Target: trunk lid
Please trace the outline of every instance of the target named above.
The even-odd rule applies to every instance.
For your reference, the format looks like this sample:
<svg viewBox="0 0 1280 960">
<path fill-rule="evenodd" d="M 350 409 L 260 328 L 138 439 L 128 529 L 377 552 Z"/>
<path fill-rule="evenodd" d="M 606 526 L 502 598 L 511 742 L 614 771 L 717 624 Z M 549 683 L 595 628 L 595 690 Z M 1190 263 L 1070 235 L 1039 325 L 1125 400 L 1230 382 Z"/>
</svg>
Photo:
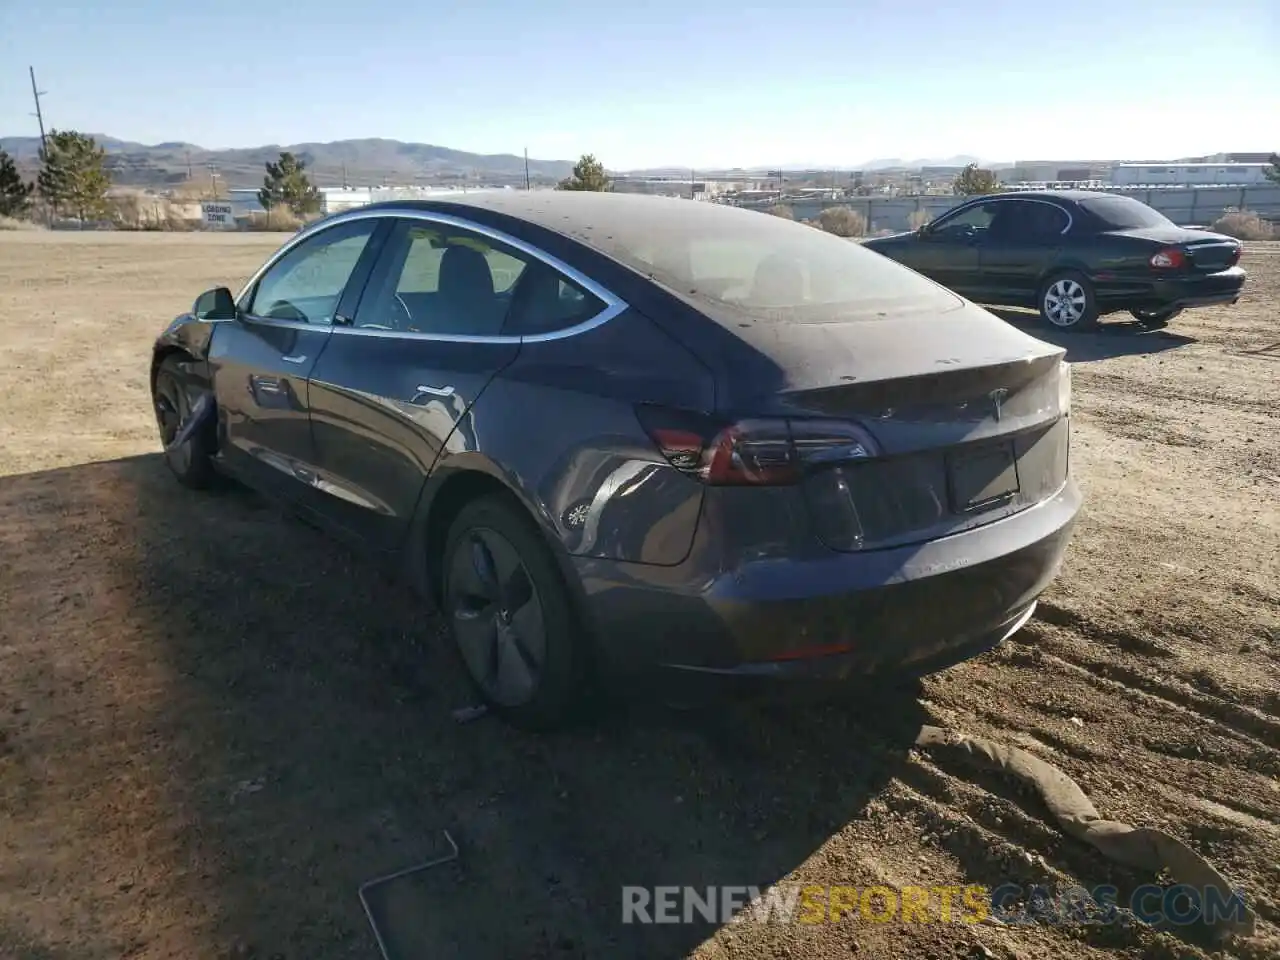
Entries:
<svg viewBox="0 0 1280 960">
<path fill-rule="evenodd" d="M 860 550 L 931 540 L 1000 519 L 1052 496 L 1067 480 L 1067 427 L 1061 393 L 1063 349 L 1031 337 L 976 306 L 963 302 L 954 310 L 842 322 L 753 324 L 738 335 L 761 360 L 732 378 L 725 397 L 735 412 L 794 418 L 833 418 L 854 422 L 869 433 L 877 448 L 874 458 L 824 466 L 804 480 L 804 493 L 815 532 L 831 549 Z M 758 375 L 771 366 L 772 378 Z"/>
<path fill-rule="evenodd" d="M 1215 272 L 1229 268 L 1238 262 L 1242 248 L 1240 242 L 1226 235 L 1179 227 L 1171 225 L 1112 231 L 1113 235 L 1147 241 L 1164 246 L 1178 246 L 1186 252 L 1191 270 L 1199 272 Z"/>
<path fill-rule="evenodd" d="M 1066 350 L 1026 334 L 979 307 L 960 300 L 957 308 L 940 313 L 928 312 L 834 322 L 762 322 L 734 332 L 753 360 L 736 364 L 728 371 L 720 405 L 723 410 L 761 416 L 851 417 L 864 422 L 886 453 L 900 453 L 1010 429 L 1027 421 L 1037 422 L 1052 413 L 1042 409 L 1034 387 L 1056 370 Z M 989 394 L 1004 390 L 998 418 Z"/>
</svg>

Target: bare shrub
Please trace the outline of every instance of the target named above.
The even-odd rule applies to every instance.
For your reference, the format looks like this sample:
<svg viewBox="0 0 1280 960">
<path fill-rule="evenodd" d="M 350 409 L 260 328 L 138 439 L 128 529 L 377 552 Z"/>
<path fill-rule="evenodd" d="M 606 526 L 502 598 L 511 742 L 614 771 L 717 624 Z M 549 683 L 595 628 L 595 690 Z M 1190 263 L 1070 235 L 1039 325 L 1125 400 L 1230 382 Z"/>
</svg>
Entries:
<svg viewBox="0 0 1280 960">
<path fill-rule="evenodd" d="M 789 206 L 782 204 L 776 204 L 766 209 L 765 213 L 787 220 L 795 220 L 796 218 L 793 209 Z"/>
<path fill-rule="evenodd" d="M 163 224 L 163 229 L 178 232 L 189 232 L 198 229 L 200 225 L 200 221 L 183 216 L 171 208 L 166 212 Z"/>
<path fill-rule="evenodd" d="M 911 213 L 908 218 L 908 224 L 910 229 L 914 231 L 919 229 L 931 221 L 932 218 L 928 212 L 924 210 L 916 210 Z"/>
<path fill-rule="evenodd" d="M 1211 224 L 1211 230 L 1245 241 L 1272 240 L 1276 235 L 1276 228 L 1251 210 L 1235 208 L 1227 208 L 1222 216 Z"/>
<path fill-rule="evenodd" d="M 39 224 L 26 220 L 18 219 L 6 216 L 0 215 L 0 231 L 17 231 L 36 230 L 41 228 Z"/>
<path fill-rule="evenodd" d="M 141 195 L 133 193 L 108 196 L 107 201 L 109 216 L 119 229 L 130 230 L 138 230 L 143 228 L 146 217 L 144 211 L 144 201 Z"/>
<path fill-rule="evenodd" d="M 250 215 L 246 224 L 247 229 L 258 232 L 294 232 L 303 226 L 305 221 L 297 216 L 286 205 L 278 205 L 267 211 L 255 211 Z"/>
<path fill-rule="evenodd" d="M 849 207 L 837 206 L 823 209 L 818 216 L 818 221 L 820 228 L 829 233 L 842 237 L 858 237 L 865 234 L 867 225 L 866 217 Z"/>
</svg>

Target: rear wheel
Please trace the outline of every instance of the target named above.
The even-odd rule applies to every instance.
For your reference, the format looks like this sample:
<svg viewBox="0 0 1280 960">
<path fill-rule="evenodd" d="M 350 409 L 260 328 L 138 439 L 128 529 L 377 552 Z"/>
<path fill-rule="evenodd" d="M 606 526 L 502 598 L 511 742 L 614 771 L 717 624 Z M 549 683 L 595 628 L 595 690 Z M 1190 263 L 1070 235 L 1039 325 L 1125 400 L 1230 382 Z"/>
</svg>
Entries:
<svg viewBox="0 0 1280 960">
<path fill-rule="evenodd" d="M 210 459 L 212 452 L 207 431 L 200 428 L 180 444 L 174 444 L 174 440 L 193 413 L 194 399 L 178 355 L 171 355 L 162 361 L 156 375 L 153 398 L 166 463 L 180 483 L 195 489 L 208 487 L 215 477 L 214 470 Z"/>
<path fill-rule="evenodd" d="M 441 594 L 450 631 L 473 686 L 489 708 L 515 726 L 543 731 L 565 724 L 573 715 L 585 694 L 584 644 L 568 593 L 551 550 L 528 518 L 505 498 L 488 496 L 465 505 L 451 526 L 443 553 Z"/>
<path fill-rule="evenodd" d="M 1145 326 L 1152 327 L 1163 327 L 1182 312 L 1181 308 L 1168 308 L 1160 310 L 1134 310 L 1130 311 L 1134 318 Z"/>
<path fill-rule="evenodd" d="M 1099 315 L 1092 285 L 1084 275 L 1073 272 L 1067 272 L 1050 277 L 1041 287 L 1038 298 L 1038 305 L 1041 317 L 1049 324 L 1059 329 L 1074 330 L 1087 330 L 1096 327 Z"/>
</svg>

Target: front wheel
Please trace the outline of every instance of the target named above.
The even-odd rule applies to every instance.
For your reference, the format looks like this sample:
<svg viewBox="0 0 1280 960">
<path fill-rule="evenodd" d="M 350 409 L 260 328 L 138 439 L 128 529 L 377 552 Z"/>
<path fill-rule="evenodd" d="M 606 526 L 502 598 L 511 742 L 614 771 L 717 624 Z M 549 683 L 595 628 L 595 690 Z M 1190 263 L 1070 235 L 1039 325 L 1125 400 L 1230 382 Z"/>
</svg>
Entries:
<svg viewBox="0 0 1280 960">
<path fill-rule="evenodd" d="M 537 529 L 518 507 L 501 497 L 486 497 L 467 504 L 454 520 L 447 538 L 441 567 L 444 610 L 453 639 L 473 685 L 488 707 L 514 726 L 539 731 L 565 725 L 582 701 L 585 690 L 585 646 L 569 596 L 554 556 Z"/>
<path fill-rule="evenodd" d="M 1067 330 L 1087 330 L 1096 327 L 1099 316 L 1093 287 L 1087 278 L 1077 273 L 1069 272 L 1053 276 L 1046 281 L 1039 292 L 1038 303 L 1041 318 L 1055 328 Z"/>
<path fill-rule="evenodd" d="M 1144 326 L 1153 327 L 1163 327 L 1182 312 L 1181 308 L 1167 308 L 1156 310 L 1130 310 L 1131 315 Z"/>
<path fill-rule="evenodd" d="M 170 470 L 183 485 L 197 489 L 208 487 L 214 479 L 214 471 L 210 458 L 211 454 L 208 432 L 199 428 L 181 444 L 175 444 L 174 440 L 193 413 L 193 398 L 178 355 L 171 355 L 162 361 L 156 375 L 153 399 L 165 460 Z"/>
</svg>

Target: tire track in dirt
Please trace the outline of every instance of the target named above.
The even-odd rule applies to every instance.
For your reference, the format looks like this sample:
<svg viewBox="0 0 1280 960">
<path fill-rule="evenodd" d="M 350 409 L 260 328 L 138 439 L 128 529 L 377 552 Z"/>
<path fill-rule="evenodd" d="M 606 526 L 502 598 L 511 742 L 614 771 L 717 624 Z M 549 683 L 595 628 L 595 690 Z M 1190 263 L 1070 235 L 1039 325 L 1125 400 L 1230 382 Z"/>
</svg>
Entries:
<svg viewBox="0 0 1280 960">
<path fill-rule="evenodd" d="M 1098 688 L 1110 692 L 1126 691 L 1155 699 L 1170 709 L 1196 714 L 1204 722 L 1219 724 L 1275 754 L 1280 762 L 1280 753 L 1273 744 L 1280 743 L 1280 722 L 1256 710 L 1238 705 L 1200 691 L 1190 684 L 1180 685 L 1170 680 L 1165 680 L 1126 664 L 1089 655 L 1074 645 L 1049 642 L 1053 655 L 1066 667 L 1074 668 Z M 1024 645 L 1031 638 L 1018 641 Z"/>
</svg>

